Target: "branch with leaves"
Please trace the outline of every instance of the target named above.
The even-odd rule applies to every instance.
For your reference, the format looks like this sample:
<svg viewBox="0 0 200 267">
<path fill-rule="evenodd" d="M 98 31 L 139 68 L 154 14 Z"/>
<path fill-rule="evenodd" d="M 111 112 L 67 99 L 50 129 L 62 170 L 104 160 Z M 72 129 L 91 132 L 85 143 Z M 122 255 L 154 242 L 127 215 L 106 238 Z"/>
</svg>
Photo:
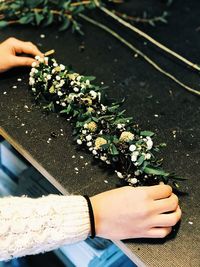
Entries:
<svg viewBox="0 0 200 267">
<path fill-rule="evenodd" d="M 136 51 L 141 56 L 158 71 L 172 80 L 180 86 L 193 94 L 200 95 L 200 91 L 190 87 L 179 80 L 171 74 L 166 71 L 155 62 L 148 57 L 141 51 L 136 48 L 121 36 L 101 23 L 83 14 L 85 11 L 93 9 L 99 9 L 107 15 L 111 17 L 116 21 L 132 31 L 136 33 L 164 51 L 195 70 L 200 71 L 200 66 L 188 60 L 154 39 L 127 21 L 136 19 L 132 17 L 114 10 L 110 11 L 107 7 L 107 1 L 93 0 L 85 0 L 79 1 L 67 0 L 69 1 L 61 0 L 37 0 L 33 1 L 29 0 L 0 0 L 0 27 L 3 27 L 14 24 L 26 24 L 48 26 L 56 22 L 59 26 L 59 30 L 65 30 L 71 26 L 73 31 L 77 31 L 82 34 L 83 34 L 78 18 L 80 17 L 97 26 L 105 30 L 115 37 L 132 50 Z M 164 15 L 147 21 L 151 24 L 159 20 L 165 22 L 165 12 Z M 123 3 L 123 0 L 110 0 L 109 3 L 111 2 L 115 4 Z"/>
</svg>

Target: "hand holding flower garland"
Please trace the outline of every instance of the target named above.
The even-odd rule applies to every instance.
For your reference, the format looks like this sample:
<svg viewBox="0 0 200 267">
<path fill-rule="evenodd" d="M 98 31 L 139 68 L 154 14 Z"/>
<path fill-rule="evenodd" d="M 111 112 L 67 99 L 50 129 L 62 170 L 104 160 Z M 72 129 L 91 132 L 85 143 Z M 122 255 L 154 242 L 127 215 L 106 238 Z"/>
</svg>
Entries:
<svg viewBox="0 0 200 267">
<path fill-rule="evenodd" d="M 94 77 L 83 76 L 71 71 L 61 64 L 58 64 L 54 58 L 41 58 L 37 55 L 36 59 L 39 63 L 33 62 L 30 76 L 29 83 L 37 100 L 42 100 L 45 107 L 65 115 L 74 125 L 74 134 L 77 144 L 93 154 L 94 158 L 100 160 L 105 165 L 114 170 L 121 181 L 133 186 L 144 185 L 153 185 L 162 182 L 167 183 L 170 178 L 172 181 L 176 178 L 159 168 L 161 161 L 156 158 L 154 152 L 159 151 L 159 146 L 154 145 L 152 138 L 154 133 L 150 131 L 141 131 L 136 124 L 134 125 L 132 117 L 127 118 L 124 114 L 126 110 L 121 110 L 121 103 L 113 103 L 107 106 L 102 99 L 103 93 L 103 88 L 92 83 Z"/>
<path fill-rule="evenodd" d="M 0 44 L 1 51 L 1 55 L 0 73 L 4 72 L 14 67 L 25 66 L 31 66 L 31 65 L 35 60 L 35 59 L 29 56 L 18 56 L 23 53 L 28 54 L 34 56 L 38 55 L 42 56 L 42 54 L 39 50 L 33 43 L 29 42 L 25 42 L 12 37 L 5 41 Z"/>
</svg>

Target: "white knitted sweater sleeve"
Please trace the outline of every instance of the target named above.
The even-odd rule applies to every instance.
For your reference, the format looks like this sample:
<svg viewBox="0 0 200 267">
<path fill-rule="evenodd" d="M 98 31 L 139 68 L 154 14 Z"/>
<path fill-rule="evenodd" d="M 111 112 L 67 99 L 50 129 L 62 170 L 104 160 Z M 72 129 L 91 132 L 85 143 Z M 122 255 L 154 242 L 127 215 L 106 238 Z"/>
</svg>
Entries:
<svg viewBox="0 0 200 267">
<path fill-rule="evenodd" d="M 90 230 L 90 223 L 87 202 L 82 196 L 68 196 L 50 195 L 35 199 L 24 197 L 8 197 L 0 198 L 0 260 L 8 260 L 14 257 L 19 257 L 32 254 L 49 251 L 57 248 L 63 245 L 77 242 L 85 239 L 88 237 Z"/>
</svg>

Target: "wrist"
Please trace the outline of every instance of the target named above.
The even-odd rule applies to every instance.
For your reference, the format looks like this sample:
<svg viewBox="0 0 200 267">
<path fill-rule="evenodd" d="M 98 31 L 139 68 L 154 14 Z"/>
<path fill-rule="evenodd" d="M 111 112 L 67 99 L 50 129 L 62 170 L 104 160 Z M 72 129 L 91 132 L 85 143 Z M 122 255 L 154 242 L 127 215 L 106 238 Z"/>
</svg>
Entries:
<svg viewBox="0 0 200 267">
<path fill-rule="evenodd" d="M 93 207 L 91 199 L 86 195 L 82 196 L 85 198 L 87 202 L 89 215 L 90 221 L 90 235 L 91 233 L 90 237 L 92 238 L 95 238 L 96 234 L 95 224 L 95 220 Z"/>
</svg>

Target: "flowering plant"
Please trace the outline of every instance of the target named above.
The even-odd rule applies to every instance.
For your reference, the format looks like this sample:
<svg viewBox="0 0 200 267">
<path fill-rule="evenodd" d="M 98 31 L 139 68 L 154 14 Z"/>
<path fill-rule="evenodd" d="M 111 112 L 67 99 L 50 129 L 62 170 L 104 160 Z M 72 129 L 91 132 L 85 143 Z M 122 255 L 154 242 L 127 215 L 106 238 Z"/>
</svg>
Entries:
<svg viewBox="0 0 200 267">
<path fill-rule="evenodd" d="M 154 154 L 165 144 L 155 145 L 153 141 L 153 132 L 140 130 L 138 126 L 134 125 L 132 117 L 125 117 L 125 110 L 121 110 L 122 103 L 116 103 L 106 104 L 105 98 L 103 93 L 105 88 L 94 84 L 93 81 L 96 77 L 79 75 L 61 64 L 58 64 L 54 58 L 46 57 L 44 59 L 37 56 L 30 73 L 29 83 L 36 100 L 42 101 L 46 108 L 64 115 L 74 124 L 74 134 L 77 144 L 91 153 L 95 159 L 97 159 L 105 165 L 112 169 L 123 182 L 133 186 L 157 184 L 161 182 L 167 183 L 170 179 L 176 187 L 177 185 L 175 181 L 176 177 L 160 168 L 162 160 L 157 159 Z"/>
</svg>

